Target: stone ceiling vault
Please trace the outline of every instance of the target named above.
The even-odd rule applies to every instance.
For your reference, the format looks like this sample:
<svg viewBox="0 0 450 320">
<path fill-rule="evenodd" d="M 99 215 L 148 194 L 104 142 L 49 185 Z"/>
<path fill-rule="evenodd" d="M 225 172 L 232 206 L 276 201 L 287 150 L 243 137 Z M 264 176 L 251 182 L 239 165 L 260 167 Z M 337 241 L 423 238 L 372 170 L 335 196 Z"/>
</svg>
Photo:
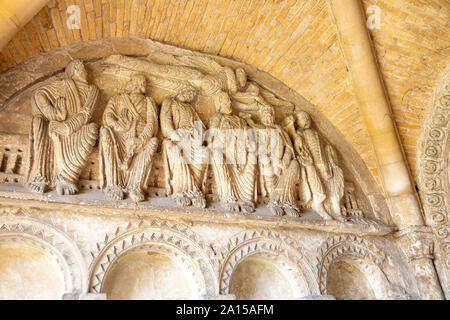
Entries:
<svg viewBox="0 0 450 320">
<path fill-rule="evenodd" d="M 75 42 L 113 37 L 138 36 L 185 48 L 227 57 L 250 64 L 276 77 L 310 101 L 343 133 L 363 159 L 376 180 L 380 183 L 374 152 L 358 108 L 347 69 L 339 44 L 335 26 L 325 0 L 244 0 L 240 1 L 222 0 L 175 0 L 52 0 L 15 35 L 0 54 L 0 71 L 4 71 L 35 55 Z M 380 9 L 380 26 L 370 31 L 403 146 L 410 166 L 415 176 L 418 139 L 426 110 L 430 103 L 437 80 L 449 61 L 450 27 L 448 21 L 450 6 L 446 0 L 421 0 L 407 1 L 385 0 L 364 0 L 363 5 L 366 10 L 374 4 Z M 74 4 L 81 8 L 81 30 L 66 29 L 67 7 Z"/>
</svg>

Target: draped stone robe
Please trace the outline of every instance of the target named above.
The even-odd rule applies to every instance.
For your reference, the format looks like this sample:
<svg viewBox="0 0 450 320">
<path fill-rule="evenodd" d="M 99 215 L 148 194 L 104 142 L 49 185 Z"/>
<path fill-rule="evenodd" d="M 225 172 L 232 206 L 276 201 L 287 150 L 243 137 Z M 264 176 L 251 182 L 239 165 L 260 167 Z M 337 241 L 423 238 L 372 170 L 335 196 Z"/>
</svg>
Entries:
<svg viewBox="0 0 450 320">
<path fill-rule="evenodd" d="M 216 129 L 210 133 L 214 136 L 210 145 L 211 149 L 211 162 L 219 196 L 222 203 L 227 204 L 236 204 L 249 206 L 254 208 L 257 196 L 256 181 L 257 158 L 255 137 L 250 135 L 248 131 L 250 129 L 247 125 L 246 121 L 237 116 L 225 114 L 218 112 L 211 117 L 209 125 L 209 129 Z"/>
<path fill-rule="evenodd" d="M 144 95 L 131 96 L 127 94 L 120 94 L 111 98 L 104 112 L 103 119 L 103 126 L 100 132 L 100 188 L 105 189 L 111 187 L 118 187 L 124 190 L 141 192 L 146 189 L 154 154 L 157 150 L 158 140 L 155 136 L 158 130 L 158 114 L 157 107 L 153 99 Z M 131 142 L 130 138 L 140 138 L 144 141 L 143 146 L 131 158 L 127 153 L 127 145 Z M 131 126 L 130 130 L 125 132 L 118 130 L 116 123 L 120 119 Z"/>
<path fill-rule="evenodd" d="M 206 128 L 195 110 L 190 104 L 180 102 L 171 97 L 166 99 L 163 103 L 161 111 L 161 122 L 162 134 L 166 138 L 163 142 L 163 157 L 165 172 L 167 190 L 168 194 L 177 197 L 185 197 L 192 198 L 204 196 L 204 183 L 206 167 L 206 160 L 204 156 L 205 147 L 202 147 L 203 138 L 202 134 Z M 170 136 L 175 130 L 183 136 L 182 141 L 176 142 L 169 140 Z M 196 135 L 195 131 L 196 129 L 200 131 Z"/>
<path fill-rule="evenodd" d="M 29 151 L 30 159 L 27 175 L 27 183 L 35 182 L 50 185 L 60 182 L 70 186 L 76 190 L 76 184 L 82 169 L 87 163 L 87 158 L 92 151 L 98 136 L 98 126 L 94 123 L 88 123 L 92 114 L 98 94 L 98 88 L 92 85 L 78 86 L 70 79 L 64 79 L 44 86 L 34 92 L 31 101 L 33 118 L 30 133 Z M 63 123 L 70 129 L 68 135 L 61 135 L 49 132 L 49 124 L 51 120 Z M 45 104 L 39 102 L 45 100 Z"/>
</svg>

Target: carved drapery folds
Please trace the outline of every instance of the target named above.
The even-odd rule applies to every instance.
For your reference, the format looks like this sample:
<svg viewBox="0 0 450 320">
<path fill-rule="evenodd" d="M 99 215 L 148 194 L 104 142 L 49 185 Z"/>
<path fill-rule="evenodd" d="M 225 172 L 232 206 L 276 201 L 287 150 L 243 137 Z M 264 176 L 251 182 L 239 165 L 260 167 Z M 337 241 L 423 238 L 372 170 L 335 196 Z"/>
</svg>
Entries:
<svg viewBox="0 0 450 320">
<path fill-rule="evenodd" d="M 272 215 L 299 217 L 303 209 L 313 209 L 324 219 L 344 221 L 351 216 L 363 217 L 354 194 L 354 186 L 344 190 L 344 175 L 336 150 L 318 132 L 308 114 L 248 78 L 244 70 L 221 65 L 211 58 L 202 56 L 179 56 L 158 52 L 144 58 L 134 58 L 118 55 L 109 56 L 102 61 L 103 73 L 128 80 L 123 90 L 119 84 L 107 100 L 96 101 L 100 91 L 96 86 L 88 84 L 86 69 L 81 61 L 73 61 L 67 67 L 67 78 L 36 89 L 32 97 L 33 117 L 30 134 L 29 171 L 26 180 L 30 191 L 42 193 L 55 186 L 60 195 L 77 194 L 81 170 L 85 167 L 98 139 L 99 186 L 108 197 L 116 201 L 123 200 L 127 193 L 133 202 L 145 201 L 154 166 L 157 174 L 161 175 L 167 195 L 172 197 L 179 207 L 191 206 L 206 208 L 210 198 L 219 200 L 226 211 L 253 214 L 260 203 L 267 203 Z M 103 110 L 99 129 L 96 123 L 90 123 L 93 110 Z M 165 93 L 154 96 L 155 89 Z M 211 112 L 206 116 L 202 105 Z M 277 109 L 283 110 L 282 117 L 277 113 Z"/>
</svg>

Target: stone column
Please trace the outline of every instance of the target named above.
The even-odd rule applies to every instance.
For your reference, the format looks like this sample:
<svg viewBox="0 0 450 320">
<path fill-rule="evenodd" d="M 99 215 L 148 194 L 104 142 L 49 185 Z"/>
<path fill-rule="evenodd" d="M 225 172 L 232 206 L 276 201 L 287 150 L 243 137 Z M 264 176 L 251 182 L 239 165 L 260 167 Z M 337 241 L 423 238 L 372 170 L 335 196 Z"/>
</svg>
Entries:
<svg viewBox="0 0 450 320">
<path fill-rule="evenodd" d="M 375 154 L 384 193 L 394 222 L 400 230 L 413 226 L 423 226 L 424 224 L 420 207 L 406 161 L 393 118 L 390 104 L 386 94 L 383 81 L 377 63 L 366 24 L 366 19 L 360 0 L 328 0 L 329 8 L 336 25 L 340 43 L 352 80 L 355 95 L 358 101 L 360 113 L 365 123 Z M 417 281 L 422 284 L 418 285 L 424 290 L 421 294 L 423 299 L 444 299 L 443 293 L 439 286 L 435 286 L 425 289 L 427 283 L 421 283 L 430 278 L 434 284 L 439 282 L 432 260 L 425 256 L 420 260 L 427 260 L 426 264 L 430 267 L 416 271 Z M 428 277 L 423 277 L 426 272 Z"/>
</svg>

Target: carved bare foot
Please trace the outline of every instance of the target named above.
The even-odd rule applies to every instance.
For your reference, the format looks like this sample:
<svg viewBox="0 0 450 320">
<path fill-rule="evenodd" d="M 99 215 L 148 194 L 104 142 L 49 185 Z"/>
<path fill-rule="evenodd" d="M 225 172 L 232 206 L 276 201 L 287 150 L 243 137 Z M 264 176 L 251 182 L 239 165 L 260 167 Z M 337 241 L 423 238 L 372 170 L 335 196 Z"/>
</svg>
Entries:
<svg viewBox="0 0 450 320">
<path fill-rule="evenodd" d="M 56 185 L 56 190 L 59 196 L 60 195 L 73 195 L 77 193 L 78 192 L 78 188 L 75 185 L 64 182 L 58 182 Z"/>
<path fill-rule="evenodd" d="M 294 217 L 300 217 L 300 214 L 298 210 L 291 208 L 285 208 L 284 211 L 285 212 L 287 216 Z"/>
<path fill-rule="evenodd" d="M 130 191 L 129 195 L 131 199 L 135 202 L 140 202 L 145 200 L 145 196 L 144 195 L 141 191 L 137 190 L 132 190 L 134 191 Z"/>
<path fill-rule="evenodd" d="M 282 208 L 278 206 L 274 205 L 269 205 L 269 208 L 271 212 L 274 216 L 283 216 L 284 214 L 284 212 Z"/>
<path fill-rule="evenodd" d="M 206 201 L 205 197 L 202 196 L 198 196 L 192 199 L 192 205 L 200 208 L 205 208 L 206 206 Z"/>
<path fill-rule="evenodd" d="M 110 197 L 111 199 L 116 200 L 123 200 L 124 198 L 124 193 L 122 189 L 120 187 L 116 186 L 111 186 L 113 187 L 107 187 L 105 191 L 106 195 Z"/>
<path fill-rule="evenodd" d="M 191 199 L 188 198 L 183 196 L 177 196 L 175 199 L 176 202 L 179 207 L 183 207 L 190 206 L 191 204 Z"/>
<path fill-rule="evenodd" d="M 227 203 L 225 204 L 224 205 L 224 206 L 226 210 L 231 212 L 236 213 L 240 211 L 239 205 L 235 203 Z"/>
<path fill-rule="evenodd" d="M 47 188 L 47 183 L 43 182 L 32 182 L 28 184 L 28 188 L 33 192 L 38 193 L 44 193 Z"/>
<path fill-rule="evenodd" d="M 245 214 L 253 213 L 255 210 L 254 206 L 250 205 L 241 205 L 240 207 L 241 211 Z"/>
</svg>

